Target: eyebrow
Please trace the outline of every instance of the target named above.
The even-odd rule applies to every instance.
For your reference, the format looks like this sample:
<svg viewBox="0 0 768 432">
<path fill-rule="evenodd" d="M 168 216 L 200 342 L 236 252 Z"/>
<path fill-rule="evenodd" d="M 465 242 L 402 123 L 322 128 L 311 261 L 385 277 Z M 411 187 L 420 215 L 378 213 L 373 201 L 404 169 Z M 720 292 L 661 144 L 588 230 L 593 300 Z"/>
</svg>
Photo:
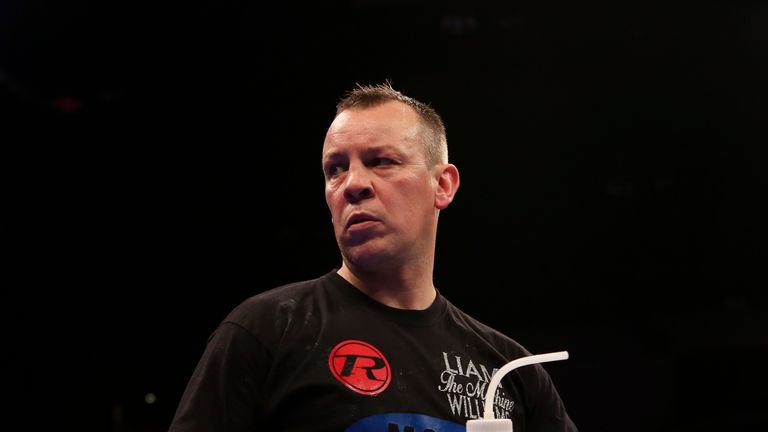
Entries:
<svg viewBox="0 0 768 432">
<path fill-rule="evenodd" d="M 385 152 L 392 152 L 399 156 L 403 156 L 406 154 L 399 149 L 393 146 L 388 144 L 378 145 L 367 148 L 360 153 L 364 156 L 368 156 L 374 154 Z M 323 157 L 323 161 L 334 159 L 345 156 L 345 153 L 341 151 L 335 150 L 325 154 Z"/>
<path fill-rule="evenodd" d="M 386 151 L 393 151 L 396 153 L 401 153 L 401 151 L 395 147 L 390 144 L 384 144 L 382 145 L 378 145 L 370 147 L 364 150 L 363 153 L 374 153 Z"/>
<path fill-rule="evenodd" d="M 332 161 L 343 157 L 343 153 L 338 151 L 332 151 L 323 155 L 322 159 L 322 163 L 324 164 L 330 161 Z"/>
</svg>

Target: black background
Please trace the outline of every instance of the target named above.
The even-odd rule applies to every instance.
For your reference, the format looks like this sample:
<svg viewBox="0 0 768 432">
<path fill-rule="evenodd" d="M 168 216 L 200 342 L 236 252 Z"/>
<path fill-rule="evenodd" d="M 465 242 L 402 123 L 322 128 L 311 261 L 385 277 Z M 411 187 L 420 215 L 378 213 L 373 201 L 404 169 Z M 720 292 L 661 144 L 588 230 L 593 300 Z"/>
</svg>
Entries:
<svg viewBox="0 0 768 432">
<path fill-rule="evenodd" d="M 210 332 L 229 310 L 246 297 L 283 283 L 317 276 L 340 264 L 323 195 L 320 149 L 338 97 L 355 85 L 391 80 L 396 88 L 437 108 L 446 122 L 451 158 L 463 176 L 457 200 L 442 213 L 435 280 L 444 295 L 471 314 L 515 338 L 535 353 L 569 350 L 571 359 L 548 365 L 574 421 L 584 431 L 755 431 L 768 427 L 768 301 L 766 293 L 766 102 L 768 95 L 768 4 L 763 1 L 628 1 L 618 2 L 361 0 L 270 4 L 232 0 L 177 3 L 4 1 L 0 9 L 2 110 L 9 268 L 4 297 L 7 422 L 28 430 L 164 431 Z M 156 394 L 155 404 L 144 403 L 146 393 Z"/>
</svg>

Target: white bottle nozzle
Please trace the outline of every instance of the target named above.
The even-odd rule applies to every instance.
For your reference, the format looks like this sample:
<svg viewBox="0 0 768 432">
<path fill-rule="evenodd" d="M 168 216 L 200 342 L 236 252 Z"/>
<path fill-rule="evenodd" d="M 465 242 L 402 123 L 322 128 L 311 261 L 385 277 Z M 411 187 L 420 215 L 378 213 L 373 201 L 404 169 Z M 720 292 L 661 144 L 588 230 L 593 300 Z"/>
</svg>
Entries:
<svg viewBox="0 0 768 432">
<path fill-rule="evenodd" d="M 469 420 L 467 423 L 466 432 L 513 432 L 513 427 L 510 419 L 495 419 L 493 413 L 493 400 L 497 388 L 504 376 L 511 371 L 519 367 L 534 364 L 568 359 L 569 355 L 567 351 L 561 351 L 552 353 L 528 356 L 516 359 L 508 363 L 498 370 L 493 376 L 489 384 L 485 397 L 485 402 L 484 415 L 482 419 Z"/>
<path fill-rule="evenodd" d="M 513 432 L 513 427 L 511 419 L 476 419 L 467 421 L 466 432 Z"/>
</svg>

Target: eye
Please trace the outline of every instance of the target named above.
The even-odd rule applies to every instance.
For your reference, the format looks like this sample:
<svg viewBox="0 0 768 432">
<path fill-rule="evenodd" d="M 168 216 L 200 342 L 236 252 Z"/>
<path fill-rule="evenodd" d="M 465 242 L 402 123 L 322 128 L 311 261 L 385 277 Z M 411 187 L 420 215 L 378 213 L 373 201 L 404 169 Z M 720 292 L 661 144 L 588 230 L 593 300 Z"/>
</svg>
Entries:
<svg viewBox="0 0 768 432">
<path fill-rule="evenodd" d="M 382 166 L 393 165 L 397 163 L 393 160 L 389 158 L 383 157 L 376 157 L 371 160 L 371 166 Z"/>
<path fill-rule="evenodd" d="M 338 163 L 334 163 L 326 166 L 325 171 L 325 175 L 329 178 L 334 177 L 342 173 L 346 168 L 344 164 Z"/>
</svg>

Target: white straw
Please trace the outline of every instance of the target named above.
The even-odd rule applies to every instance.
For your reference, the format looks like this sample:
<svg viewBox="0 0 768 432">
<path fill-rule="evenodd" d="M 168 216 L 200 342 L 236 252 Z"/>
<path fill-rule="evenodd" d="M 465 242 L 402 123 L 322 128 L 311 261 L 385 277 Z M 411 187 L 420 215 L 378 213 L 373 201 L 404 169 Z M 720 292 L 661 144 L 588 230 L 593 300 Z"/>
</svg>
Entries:
<svg viewBox="0 0 768 432">
<path fill-rule="evenodd" d="M 485 397 L 484 419 L 494 419 L 493 408 L 496 389 L 503 377 L 509 372 L 519 367 L 534 364 L 568 359 L 569 355 L 567 351 L 560 351 L 551 353 L 527 356 L 511 361 L 498 370 L 493 376 L 488 387 Z"/>
</svg>

